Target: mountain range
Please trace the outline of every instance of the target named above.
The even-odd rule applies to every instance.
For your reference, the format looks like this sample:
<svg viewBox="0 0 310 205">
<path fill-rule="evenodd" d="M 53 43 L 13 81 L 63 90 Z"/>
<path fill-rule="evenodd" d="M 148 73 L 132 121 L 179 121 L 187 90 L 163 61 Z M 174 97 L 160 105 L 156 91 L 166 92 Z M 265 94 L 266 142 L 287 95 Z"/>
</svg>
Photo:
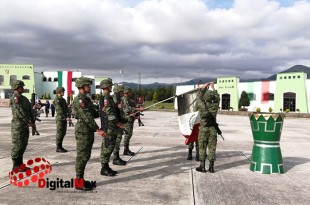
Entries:
<svg viewBox="0 0 310 205">
<path fill-rule="evenodd" d="M 165 87 L 169 86 L 188 85 L 199 84 L 201 83 L 214 81 L 217 79 L 213 78 L 196 78 L 185 82 L 179 83 L 168 84 L 164 83 L 160 83 L 156 82 L 151 84 L 142 84 L 141 83 L 140 88 L 151 88 L 155 89 L 159 86 Z M 302 65 L 296 65 L 286 70 L 279 72 L 282 73 L 299 72 L 303 72 L 307 73 L 307 78 L 310 79 L 310 67 L 309 67 Z M 259 79 L 240 79 L 240 82 L 250 82 L 264 80 L 276 80 L 276 74 L 273 75 L 267 78 Z M 139 84 L 135 83 L 124 82 L 123 84 L 126 86 L 128 86 L 133 89 L 137 89 Z"/>
</svg>

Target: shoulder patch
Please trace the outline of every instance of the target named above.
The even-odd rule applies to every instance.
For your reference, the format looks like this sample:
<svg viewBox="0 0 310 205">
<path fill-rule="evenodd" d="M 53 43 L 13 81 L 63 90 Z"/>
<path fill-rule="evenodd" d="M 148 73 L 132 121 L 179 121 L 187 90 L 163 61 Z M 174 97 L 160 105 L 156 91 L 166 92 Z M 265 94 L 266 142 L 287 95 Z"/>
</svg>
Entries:
<svg viewBox="0 0 310 205">
<path fill-rule="evenodd" d="M 80 98 L 79 103 L 81 108 L 84 109 L 85 107 L 84 101 L 81 99 Z"/>
<path fill-rule="evenodd" d="M 17 105 L 19 102 L 19 100 L 17 96 L 16 97 L 15 95 L 14 100 Z"/>
</svg>

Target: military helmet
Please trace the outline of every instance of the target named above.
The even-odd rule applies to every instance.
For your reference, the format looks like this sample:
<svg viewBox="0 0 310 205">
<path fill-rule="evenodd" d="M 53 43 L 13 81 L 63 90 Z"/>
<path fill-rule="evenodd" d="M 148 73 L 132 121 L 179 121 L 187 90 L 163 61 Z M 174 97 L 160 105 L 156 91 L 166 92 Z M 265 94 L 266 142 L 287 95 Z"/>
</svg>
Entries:
<svg viewBox="0 0 310 205">
<path fill-rule="evenodd" d="M 103 89 L 108 87 L 112 85 L 113 85 L 112 79 L 110 78 L 109 78 L 102 80 L 100 83 L 100 87 Z"/>
<path fill-rule="evenodd" d="M 11 83 L 11 88 L 14 90 L 21 86 L 25 86 L 24 82 L 20 80 L 16 80 Z"/>
<path fill-rule="evenodd" d="M 64 92 L 65 90 L 65 88 L 63 87 L 57 87 L 56 90 L 56 94 L 61 93 L 59 92 Z"/>
<path fill-rule="evenodd" d="M 122 85 L 118 85 L 118 92 L 120 92 L 124 91 L 124 86 Z"/>
<path fill-rule="evenodd" d="M 120 92 L 124 91 L 124 86 L 122 85 L 115 85 L 113 89 L 113 92 Z"/>
<path fill-rule="evenodd" d="M 77 88 L 80 88 L 84 86 L 85 85 L 91 85 L 91 80 L 88 78 L 83 76 L 78 78 L 77 77 L 76 83 L 77 84 L 75 84 Z"/>
<path fill-rule="evenodd" d="M 126 86 L 124 86 L 124 90 L 123 91 L 124 93 L 128 93 L 132 91 L 130 87 Z"/>
</svg>

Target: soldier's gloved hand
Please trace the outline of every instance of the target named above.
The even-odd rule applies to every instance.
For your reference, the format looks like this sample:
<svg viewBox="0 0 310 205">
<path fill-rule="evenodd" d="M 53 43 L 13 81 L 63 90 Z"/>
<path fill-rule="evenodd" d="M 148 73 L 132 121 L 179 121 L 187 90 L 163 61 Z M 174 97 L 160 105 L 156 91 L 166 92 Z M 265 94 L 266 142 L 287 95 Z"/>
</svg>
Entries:
<svg viewBox="0 0 310 205">
<path fill-rule="evenodd" d="M 105 138 L 109 138 L 108 137 L 107 133 L 100 129 L 97 129 L 97 133 L 101 136 Z"/>
</svg>

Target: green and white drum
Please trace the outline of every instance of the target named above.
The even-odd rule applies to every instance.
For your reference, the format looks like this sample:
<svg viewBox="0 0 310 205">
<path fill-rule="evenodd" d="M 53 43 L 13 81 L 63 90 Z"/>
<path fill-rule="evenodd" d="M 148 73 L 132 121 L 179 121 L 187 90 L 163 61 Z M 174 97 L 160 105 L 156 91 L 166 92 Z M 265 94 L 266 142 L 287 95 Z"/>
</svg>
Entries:
<svg viewBox="0 0 310 205">
<path fill-rule="evenodd" d="M 254 172 L 258 172 L 264 174 L 269 174 L 284 173 L 284 170 L 280 145 L 280 141 L 281 133 L 283 125 L 284 118 L 284 114 L 278 113 L 251 113 L 249 115 L 254 143 L 252 151 L 252 155 L 251 159 L 250 170 Z"/>
</svg>

